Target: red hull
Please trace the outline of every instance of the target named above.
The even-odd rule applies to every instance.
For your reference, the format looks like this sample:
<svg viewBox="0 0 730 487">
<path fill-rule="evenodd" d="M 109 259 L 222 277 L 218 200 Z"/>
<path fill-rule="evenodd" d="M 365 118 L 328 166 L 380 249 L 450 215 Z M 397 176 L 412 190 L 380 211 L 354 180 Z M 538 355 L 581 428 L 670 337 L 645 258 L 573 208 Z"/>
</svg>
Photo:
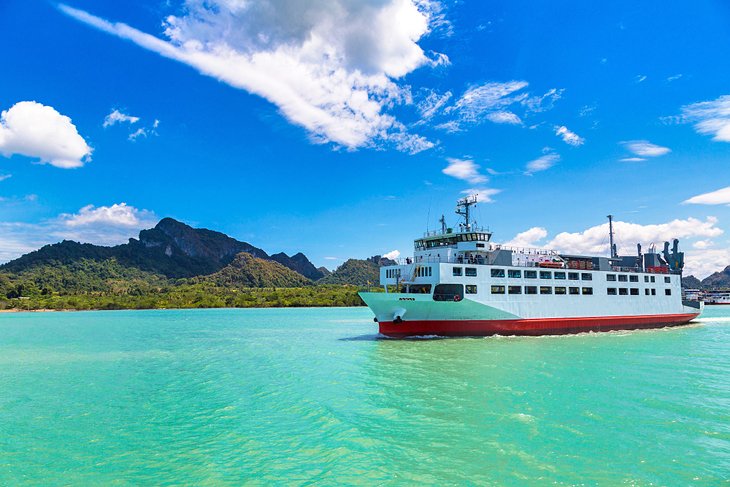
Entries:
<svg viewBox="0 0 730 487">
<path fill-rule="evenodd" d="M 526 335 L 530 336 L 568 334 L 592 331 L 596 332 L 605 331 L 657 328 L 682 325 L 697 317 L 699 313 L 685 314 L 596 317 L 499 320 L 457 320 L 425 321 L 379 322 L 379 329 L 381 334 L 392 337 L 422 336 L 427 335 L 450 336 Z"/>
</svg>

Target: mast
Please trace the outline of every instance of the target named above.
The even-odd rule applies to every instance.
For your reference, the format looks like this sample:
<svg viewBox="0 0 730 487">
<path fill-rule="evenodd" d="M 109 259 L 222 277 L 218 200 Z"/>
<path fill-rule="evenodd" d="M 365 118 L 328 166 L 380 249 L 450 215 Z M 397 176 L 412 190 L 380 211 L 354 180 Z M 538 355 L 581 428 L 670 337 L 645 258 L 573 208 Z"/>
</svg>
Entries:
<svg viewBox="0 0 730 487">
<path fill-rule="evenodd" d="M 440 217 L 439 221 L 441 225 L 441 232 L 442 234 L 446 234 L 447 228 L 445 218 L 445 217 L 442 213 L 441 219 Z"/>
<path fill-rule="evenodd" d="M 613 225 L 612 223 L 613 217 L 612 215 L 608 215 L 607 217 L 609 221 L 609 230 L 610 246 L 610 250 L 611 258 L 617 258 L 617 254 L 616 249 L 614 242 L 614 238 Z"/>
<path fill-rule="evenodd" d="M 466 231 L 471 231 L 470 212 L 470 207 L 477 204 L 477 195 L 471 195 L 457 201 L 457 207 L 455 211 L 457 215 L 464 216 L 465 222 L 463 225 Z"/>
</svg>

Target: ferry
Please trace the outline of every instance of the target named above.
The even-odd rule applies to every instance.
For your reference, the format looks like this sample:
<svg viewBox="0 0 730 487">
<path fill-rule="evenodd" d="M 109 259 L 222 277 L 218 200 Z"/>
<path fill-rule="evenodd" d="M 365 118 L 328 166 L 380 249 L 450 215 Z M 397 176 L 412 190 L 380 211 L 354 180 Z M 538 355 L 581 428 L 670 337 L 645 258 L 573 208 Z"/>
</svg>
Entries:
<svg viewBox="0 0 730 487">
<path fill-rule="evenodd" d="M 456 211 L 463 221 L 456 229 L 447 227 L 442 215 L 440 231 L 429 232 L 414 241 L 414 255 L 380 268 L 380 282 L 384 292 L 361 292 L 360 296 L 373 312 L 381 334 L 390 337 L 430 336 L 547 335 L 665 327 L 687 324 L 704 310 L 702 301 L 683 299 L 681 284 L 684 253 L 678 251 L 678 240 L 674 240 L 673 249 L 667 241 L 661 254 L 653 246 L 643 255 L 639 243 L 637 256 L 619 256 L 613 241 L 613 221 L 609 214 L 610 257 L 566 254 L 550 250 L 509 247 L 491 242 L 492 234 L 471 220 L 471 210 L 478 200 L 473 196 L 458 200 Z"/>
<path fill-rule="evenodd" d="M 704 293 L 704 303 L 708 305 L 730 305 L 730 291 L 725 290 L 723 291 L 708 291 Z"/>
</svg>

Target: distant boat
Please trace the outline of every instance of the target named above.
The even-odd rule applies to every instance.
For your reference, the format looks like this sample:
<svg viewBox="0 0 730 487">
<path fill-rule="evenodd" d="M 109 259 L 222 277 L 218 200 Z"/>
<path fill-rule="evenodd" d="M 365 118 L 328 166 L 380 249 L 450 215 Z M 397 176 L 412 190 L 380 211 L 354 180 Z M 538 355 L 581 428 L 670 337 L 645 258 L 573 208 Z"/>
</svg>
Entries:
<svg viewBox="0 0 730 487">
<path fill-rule="evenodd" d="M 562 254 L 551 250 L 514 248 L 492 243 L 490 232 L 477 226 L 470 218 L 470 210 L 476 203 L 475 197 L 458 200 L 456 213 L 464 218 L 457 231 L 447 227 L 442 215 L 440 231 L 429 232 L 414 241 L 414 257 L 401 260 L 398 264 L 381 267 L 380 282 L 386 292 L 361 292 L 360 296 L 374 313 L 381 334 L 393 337 L 433 335 L 447 336 L 538 335 L 665 327 L 686 324 L 703 312 L 703 303 L 697 299 L 683 299 L 681 285 L 684 258 L 676 239 L 671 252 L 667 241 L 661 254 L 653 248 L 643 255 L 639 244 L 637 256 L 618 256 L 613 240 L 612 216 L 609 216 L 611 257 Z"/>
<path fill-rule="evenodd" d="M 730 305 L 730 291 L 724 290 L 726 291 L 706 291 L 704 294 L 704 303 L 710 305 Z"/>
</svg>

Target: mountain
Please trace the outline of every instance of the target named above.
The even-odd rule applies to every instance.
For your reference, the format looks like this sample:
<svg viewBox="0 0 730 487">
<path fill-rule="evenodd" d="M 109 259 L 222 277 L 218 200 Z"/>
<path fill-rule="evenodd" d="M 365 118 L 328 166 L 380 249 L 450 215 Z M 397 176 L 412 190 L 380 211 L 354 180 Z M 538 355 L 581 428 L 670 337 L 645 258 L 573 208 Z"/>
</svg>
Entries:
<svg viewBox="0 0 730 487">
<path fill-rule="evenodd" d="M 376 286 L 379 284 L 379 266 L 372 259 L 367 260 L 349 259 L 340 266 L 332 273 L 317 281 L 317 284 L 347 284 L 361 286 L 371 285 Z"/>
<path fill-rule="evenodd" d="M 258 258 L 246 252 L 241 252 L 233 260 L 220 270 L 210 275 L 196 278 L 196 282 L 206 282 L 225 287 L 299 287 L 313 284 L 309 279 L 277 262 Z"/>
<path fill-rule="evenodd" d="M 272 260 L 265 251 L 248 243 L 239 241 L 219 232 L 206 229 L 196 229 L 171 218 L 164 218 L 154 228 L 140 231 L 139 239 L 130 239 L 128 243 L 112 247 L 108 247 L 65 241 L 51 245 L 47 245 L 38 250 L 25 255 L 0 267 L 3 271 L 17 273 L 36 267 L 48 265 L 71 264 L 83 260 L 102 262 L 113 258 L 120 266 L 134 268 L 144 272 L 163 275 L 168 278 L 187 278 L 215 273 L 233 261 L 235 256 L 242 252 L 267 260 Z M 323 276 L 302 253 L 298 253 L 291 257 L 281 254 L 276 254 L 284 266 L 309 278 L 317 279 Z"/>
<path fill-rule="evenodd" d="M 702 286 L 701 281 L 692 275 L 685 277 L 682 278 L 682 287 L 686 289 L 698 289 Z"/>
<path fill-rule="evenodd" d="M 701 283 L 702 287 L 709 288 L 726 288 L 730 287 L 730 266 L 727 266 L 723 271 L 717 272 L 711 275 L 704 279 Z"/>
<path fill-rule="evenodd" d="M 270 256 L 271 259 L 285 266 L 314 281 L 320 279 L 326 275 L 314 266 L 302 252 L 298 253 L 290 257 L 282 252 Z"/>
</svg>

